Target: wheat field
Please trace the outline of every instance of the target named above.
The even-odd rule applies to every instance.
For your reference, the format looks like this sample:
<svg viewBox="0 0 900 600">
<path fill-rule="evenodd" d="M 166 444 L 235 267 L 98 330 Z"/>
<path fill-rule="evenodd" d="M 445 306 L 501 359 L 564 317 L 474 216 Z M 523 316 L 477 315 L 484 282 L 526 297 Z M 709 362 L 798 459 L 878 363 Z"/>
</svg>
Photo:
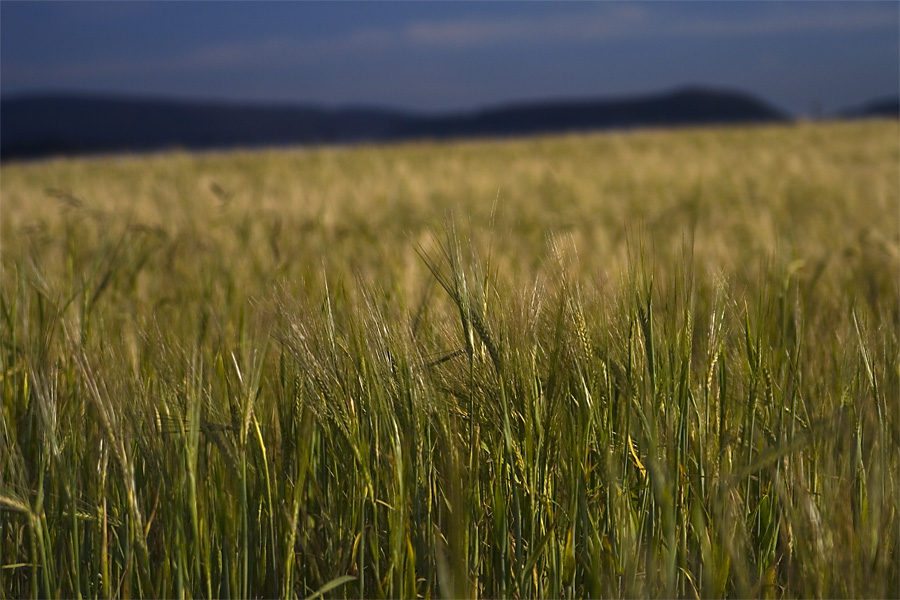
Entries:
<svg viewBox="0 0 900 600">
<path fill-rule="evenodd" d="M 454 597 L 900 597 L 900 292 L 900 128 L 897 121 L 873 120 L 743 128 L 707 128 L 442 143 L 98 157 L 3 165 L 0 171 L 0 357 L 0 597 Z"/>
</svg>

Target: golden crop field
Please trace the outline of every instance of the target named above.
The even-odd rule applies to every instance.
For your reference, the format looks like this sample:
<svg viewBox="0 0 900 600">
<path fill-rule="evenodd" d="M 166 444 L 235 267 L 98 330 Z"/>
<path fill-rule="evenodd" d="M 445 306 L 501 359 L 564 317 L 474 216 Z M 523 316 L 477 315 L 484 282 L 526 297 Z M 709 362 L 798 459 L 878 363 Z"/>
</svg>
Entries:
<svg viewBox="0 0 900 600">
<path fill-rule="evenodd" d="M 462 142 L 85 158 L 3 165 L 0 171 L 0 222 L 2 379 L 0 383 L 0 597 L 408 597 L 899 596 L 900 584 L 900 129 L 895 119 L 760 127 L 689 129 Z"/>
</svg>

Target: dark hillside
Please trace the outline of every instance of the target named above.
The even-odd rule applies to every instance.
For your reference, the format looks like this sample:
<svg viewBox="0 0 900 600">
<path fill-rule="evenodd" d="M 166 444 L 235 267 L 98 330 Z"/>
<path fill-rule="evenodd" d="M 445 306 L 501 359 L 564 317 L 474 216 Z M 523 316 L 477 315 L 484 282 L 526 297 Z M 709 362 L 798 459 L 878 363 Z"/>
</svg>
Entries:
<svg viewBox="0 0 900 600">
<path fill-rule="evenodd" d="M 507 105 L 471 113 L 455 113 L 427 116 L 402 111 L 366 108 L 331 109 L 304 105 L 248 105 L 210 102 L 192 102 L 126 97 L 79 95 L 48 95 L 8 98 L 0 101 L 0 158 L 5 160 L 104 152 L 138 152 L 172 148 L 201 149 L 394 141 L 403 139 L 506 136 L 605 129 L 783 121 L 789 118 L 785 113 L 760 100 L 741 92 L 687 88 L 668 93 L 616 99 L 540 102 Z"/>
<path fill-rule="evenodd" d="M 407 117 L 390 111 L 362 110 L 335 111 L 317 107 L 240 105 L 94 96 L 61 96 L 18 97 L 0 102 L 0 153 L 4 159 L 60 153 L 70 154 L 124 151 L 145 151 L 177 147 L 199 149 L 296 144 L 315 144 L 375 139 L 390 135 Z"/>
<path fill-rule="evenodd" d="M 838 117 L 849 118 L 866 118 L 879 117 L 900 118 L 900 96 L 876 99 L 859 106 L 845 109 L 838 113 Z"/>
<path fill-rule="evenodd" d="M 671 93 L 616 99 L 530 103 L 505 106 L 470 114 L 446 116 L 414 123 L 410 134 L 443 137 L 470 136 L 503 136 L 557 132 L 623 128 L 783 121 L 789 119 L 785 113 L 760 100 L 739 92 L 717 91 L 695 88 L 685 88 Z"/>
</svg>

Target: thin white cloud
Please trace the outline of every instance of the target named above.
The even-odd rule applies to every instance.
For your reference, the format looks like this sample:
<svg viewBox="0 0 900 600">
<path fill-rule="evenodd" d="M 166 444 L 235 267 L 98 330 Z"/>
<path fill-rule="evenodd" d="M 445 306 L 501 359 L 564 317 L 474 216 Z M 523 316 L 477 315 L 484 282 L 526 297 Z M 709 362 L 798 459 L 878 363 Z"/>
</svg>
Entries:
<svg viewBox="0 0 900 600">
<path fill-rule="evenodd" d="M 800 5 L 806 8 L 802 3 L 792 3 L 778 6 L 783 9 L 771 14 L 765 14 L 739 19 L 710 18 L 675 21 L 667 34 L 674 36 L 697 36 L 714 37 L 771 34 L 806 33 L 820 32 L 825 33 L 854 32 L 866 30 L 893 28 L 897 28 L 897 11 L 890 3 L 873 3 L 853 6 L 849 11 L 845 6 L 822 4 L 821 12 L 799 11 L 793 10 Z M 661 28 L 655 35 L 666 35 L 666 31 Z"/>
<path fill-rule="evenodd" d="M 401 34 L 409 43 L 432 47 L 467 48 L 477 45 L 523 42 L 597 41 L 630 38 L 726 37 L 731 36 L 812 32 L 850 32 L 876 28 L 896 27 L 897 11 L 888 3 L 851 6 L 820 5 L 817 11 L 810 11 L 808 5 L 798 4 L 777 6 L 778 10 L 748 16 L 691 18 L 672 14 L 667 11 L 649 10 L 646 5 L 625 4 L 607 5 L 594 11 L 563 14 L 548 17 L 522 16 L 483 18 L 474 17 L 441 21 L 419 21 L 408 26 Z"/>
<path fill-rule="evenodd" d="M 545 17 L 525 16 L 482 18 L 474 17 L 444 21 L 419 21 L 408 26 L 403 33 L 405 38 L 411 43 L 435 47 L 469 47 L 476 45 L 531 41 L 589 40 L 617 37 L 636 31 L 647 21 L 647 12 L 643 7 L 635 5 L 618 5 L 587 13 L 570 13 Z"/>
</svg>

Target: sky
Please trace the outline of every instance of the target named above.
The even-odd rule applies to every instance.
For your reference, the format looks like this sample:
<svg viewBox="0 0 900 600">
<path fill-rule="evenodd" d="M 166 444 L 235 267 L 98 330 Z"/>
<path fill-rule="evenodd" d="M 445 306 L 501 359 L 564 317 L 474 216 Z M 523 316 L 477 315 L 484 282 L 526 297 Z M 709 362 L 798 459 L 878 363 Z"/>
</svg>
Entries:
<svg viewBox="0 0 900 600">
<path fill-rule="evenodd" d="M 133 94 L 190 99 L 217 99 L 233 101 L 310 103 L 329 106 L 367 105 L 424 111 L 465 110 L 523 100 L 613 97 L 656 92 L 690 84 L 746 90 L 796 115 L 832 111 L 898 93 L 900 85 L 900 1 L 854 1 L 548 2 L 432 2 L 106 1 L 43 2 L 4 0 L 0 4 L 0 94 L 6 96 L 47 91 Z"/>
</svg>

